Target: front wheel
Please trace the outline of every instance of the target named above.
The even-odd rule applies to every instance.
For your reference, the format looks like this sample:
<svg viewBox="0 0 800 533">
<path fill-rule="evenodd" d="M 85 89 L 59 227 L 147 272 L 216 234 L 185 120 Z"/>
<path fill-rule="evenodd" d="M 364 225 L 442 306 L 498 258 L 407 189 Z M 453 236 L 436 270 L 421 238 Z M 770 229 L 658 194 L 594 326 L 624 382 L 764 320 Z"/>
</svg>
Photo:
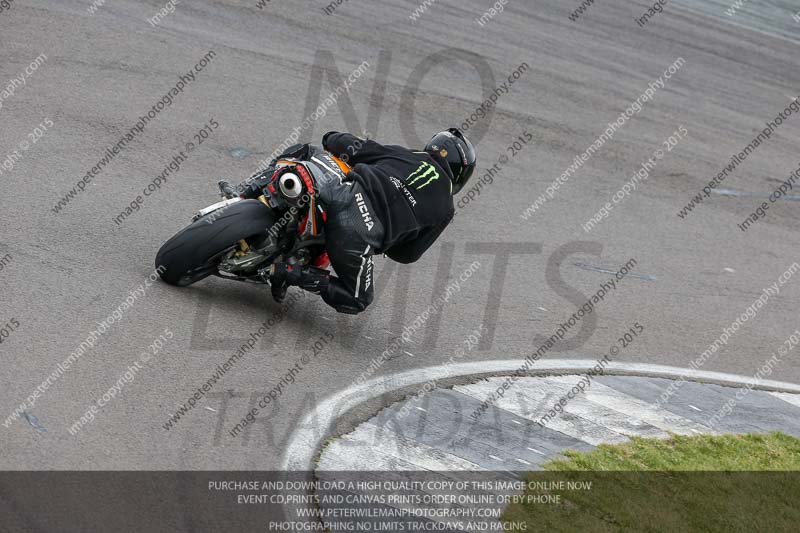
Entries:
<svg viewBox="0 0 800 533">
<path fill-rule="evenodd" d="M 219 211 L 207 214 L 183 229 L 162 245 L 156 256 L 155 266 L 164 281 L 174 286 L 188 286 L 211 275 L 217 274 L 220 261 L 240 240 L 257 236 L 267 231 L 275 221 L 274 212 L 258 200 L 244 200 L 228 206 Z"/>
</svg>

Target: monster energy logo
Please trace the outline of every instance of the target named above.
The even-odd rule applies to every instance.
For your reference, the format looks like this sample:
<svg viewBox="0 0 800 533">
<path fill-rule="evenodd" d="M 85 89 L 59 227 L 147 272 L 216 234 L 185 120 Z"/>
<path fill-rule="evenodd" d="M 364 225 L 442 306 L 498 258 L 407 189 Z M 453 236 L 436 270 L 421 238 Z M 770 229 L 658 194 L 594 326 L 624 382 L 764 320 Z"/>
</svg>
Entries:
<svg viewBox="0 0 800 533">
<path fill-rule="evenodd" d="M 434 166 L 426 162 L 422 162 L 418 168 L 407 178 L 407 185 L 410 186 L 421 181 L 425 178 L 429 179 L 420 185 L 414 185 L 418 191 L 440 177 Z"/>
</svg>

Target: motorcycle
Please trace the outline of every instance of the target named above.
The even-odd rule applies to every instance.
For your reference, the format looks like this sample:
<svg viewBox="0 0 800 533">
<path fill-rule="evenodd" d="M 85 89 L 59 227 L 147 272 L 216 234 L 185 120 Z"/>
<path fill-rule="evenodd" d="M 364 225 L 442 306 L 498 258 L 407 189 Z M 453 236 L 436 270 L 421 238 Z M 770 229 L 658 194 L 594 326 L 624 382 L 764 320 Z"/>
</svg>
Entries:
<svg viewBox="0 0 800 533">
<path fill-rule="evenodd" d="M 317 203 L 315 194 L 306 192 L 313 189 L 313 184 L 325 180 L 334 179 L 343 180 L 350 169 L 348 164 L 328 152 L 318 150 L 296 167 L 304 172 L 284 173 L 276 183 L 271 180 L 274 171 L 283 166 L 294 166 L 301 160 L 289 158 L 278 160 L 274 166 L 252 176 L 246 182 L 251 191 L 256 190 L 257 198 L 247 198 L 223 180 L 218 184 L 223 200 L 198 211 L 192 219 L 192 223 L 180 231 L 162 245 L 157 254 L 155 264 L 163 280 L 171 285 L 186 287 L 213 275 L 224 279 L 262 284 L 267 283 L 270 266 L 275 262 L 326 267 L 325 238 L 323 224 L 326 215 L 322 206 Z"/>
</svg>

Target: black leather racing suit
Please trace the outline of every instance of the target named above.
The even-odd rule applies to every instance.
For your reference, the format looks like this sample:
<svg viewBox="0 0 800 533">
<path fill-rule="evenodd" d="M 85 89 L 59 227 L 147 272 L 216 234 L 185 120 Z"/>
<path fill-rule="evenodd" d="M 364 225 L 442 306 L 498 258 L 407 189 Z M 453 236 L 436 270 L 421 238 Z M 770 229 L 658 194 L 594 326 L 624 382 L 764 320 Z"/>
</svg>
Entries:
<svg viewBox="0 0 800 533">
<path fill-rule="evenodd" d="M 295 280 L 292 284 L 319 292 L 324 301 L 340 312 L 354 314 L 363 311 L 374 300 L 373 255 L 383 253 L 395 261 L 408 264 L 417 261 L 434 242 L 453 218 L 452 175 L 447 164 L 441 159 L 424 152 L 416 152 L 400 146 L 382 145 L 374 141 L 360 139 L 348 133 L 329 132 L 323 136 L 323 148 L 347 162 L 353 169 L 347 174 L 336 179 L 317 180 L 318 198 L 328 217 L 325 223 L 326 248 L 336 275 L 320 285 L 319 276 L 310 269 L 302 269 L 307 280 Z M 323 153 L 319 148 L 307 145 L 291 147 L 288 151 L 295 154 L 305 151 L 309 164 L 330 170 Z"/>
</svg>

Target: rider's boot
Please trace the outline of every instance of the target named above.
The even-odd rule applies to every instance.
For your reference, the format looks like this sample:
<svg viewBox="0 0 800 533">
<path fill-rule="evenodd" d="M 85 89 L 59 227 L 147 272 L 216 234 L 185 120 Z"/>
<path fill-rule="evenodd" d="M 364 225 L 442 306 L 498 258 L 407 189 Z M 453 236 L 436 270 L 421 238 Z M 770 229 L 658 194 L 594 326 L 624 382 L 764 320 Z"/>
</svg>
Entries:
<svg viewBox="0 0 800 533">
<path fill-rule="evenodd" d="M 228 182 L 224 180 L 219 180 L 218 185 L 222 197 L 226 199 L 231 199 L 239 196 L 239 192 L 237 191 L 235 187 Z"/>
<path fill-rule="evenodd" d="M 284 263 L 276 263 L 261 272 L 262 277 L 268 279 L 270 283 L 273 299 L 277 302 L 282 302 L 289 286 L 297 286 L 312 293 L 319 294 L 326 289 L 330 282 L 330 272 L 322 269 L 308 266 L 302 267 L 298 265 L 292 265 Z"/>
</svg>

